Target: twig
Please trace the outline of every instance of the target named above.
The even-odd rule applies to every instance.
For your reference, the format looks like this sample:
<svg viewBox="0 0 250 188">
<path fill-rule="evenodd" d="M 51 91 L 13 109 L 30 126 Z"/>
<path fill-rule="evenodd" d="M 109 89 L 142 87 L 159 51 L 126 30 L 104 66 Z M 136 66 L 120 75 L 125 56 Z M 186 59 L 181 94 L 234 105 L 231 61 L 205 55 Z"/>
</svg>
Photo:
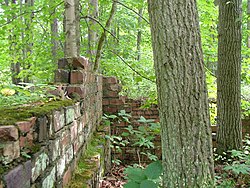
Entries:
<svg viewBox="0 0 250 188">
<path fill-rule="evenodd" d="M 150 24 L 150 23 L 147 19 L 142 16 L 137 12 L 131 8 L 124 4 L 118 1 L 114 0 L 116 2 L 121 5 L 130 10 L 136 14 L 140 17 L 148 24 Z"/>
<path fill-rule="evenodd" d="M 120 55 L 115 52 L 111 50 L 108 51 L 110 51 L 114 54 L 126 65 L 134 72 L 143 78 L 152 82 L 153 83 L 154 83 L 156 82 L 147 77 L 143 75 L 139 72 L 136 70 L 123 59 Z"/>
</svg>

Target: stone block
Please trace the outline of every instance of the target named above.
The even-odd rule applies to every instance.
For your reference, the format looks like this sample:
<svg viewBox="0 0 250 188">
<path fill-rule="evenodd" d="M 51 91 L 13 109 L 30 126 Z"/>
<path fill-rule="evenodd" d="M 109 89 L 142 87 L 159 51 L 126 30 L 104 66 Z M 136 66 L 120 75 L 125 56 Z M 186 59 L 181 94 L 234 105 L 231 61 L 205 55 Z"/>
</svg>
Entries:
<svg viewBox="0 0 250 188">
<path fill-rule="evenodd" d="M 70 77 L 69 70 L 57 69 L 55 72 L 55 82 L 58 83 L 69 83 L 70 79 Z"/>
<path fill-rule="evenodd" d="M 70 96 L 75 93 L 77 93 L 78 94 L 80 98 L 85 98 L 87 91 L 86 93 L 86 88 L 85 87 L 81 85 L 82 86 L 68 86 L 66 90 L 67 90 L 68 95 Z"/>
<path fill-rule="evenodd" d="M 8 126 L 0 126 L 0 140 L 3 141 L 14 141 L 18 140 L 19 135 L 18 134 L 18 130 L 15 126 L 11 125 L 6 125 Z"/>
<path fill-rule="evenodd" d="M 65 153 L 65 162 L 67 166 L 72 160 L 74 156 L 74 153 L 72 143 L 68 148 Z"/>
<path fill-rule="evenodd" d="M 70 131 L 67 129 L 60 132 L 61 137 L 60 135 L 60 142 L 61 154 L 65 154 L 66 147 L 67 148 L 70 144 L 71 138 Z"/>
<path fill-rule="evenodd" d="M 64 110 L 59 110 L 61 111 L 54 111 L 53 114 L 53 123 L 54 131 L 56 132 L 63 128 L 65 124 Z"/>
<path fill-rule="evenodd" d="M 32 182 L 36 182 L 35 181 L 45 170 L 49 164 L 49 159 L 48 155 L 44 152 L 40 153 L 37 153 L 33 156 L 32 161 Z"/>
<path fill-rule="evenodd" d="M 58 69 L 62 69 L 69 70 L 73 69 L 72 64 L 65 58 L 61 58 L 63 59 L 59 59 L 58 62 Z"/>
<path fill-rule="evenodd" d="M 116 77 L 103 77 L 103 83 L 115 84 L 119 82 L 118 81 Z"/>
<path fill-rule="evenodd" d="M 56 175 L 58 180 L 63 176 L 66 165 L 65 160 L 65 155 L 64 155 L 58 160 L 57 165 L 57 171 Z"/>
<path fill-rule="evenodd" d="M 49 156 L 51 161 L 55 161 L 56 160 L 58 156 L 60 156 L 61 149 L 60 144 L 60 139 L 58 138 L 54 140 L 50 140 L 49 143 L 49 150 L 50 154 Z"/>
<path fill-rule="evenodd" d="M 27 161 L 22 165 L 20 165 L 11 170 L 9 173 L 4 176 L 4 179 L 6 183 L 6 187 L 9 188 L 30 188 L 31 170 L 31 161 Z"/>
<path fill-rule="evenodd" d="M 34 142 L 33 134 L 34 133 L 30 132 L 25 135 L 27 136 L 20 136 L 19 140 L 19 144 L 20 148 L 31 148 L 29 147 L 33 146 Z"/>
<path fill-rule="evenodd" d="M 36 128 L 38 130 L 36 130 L 38 134 L 38 141 L 40 142 L 44 142 L 42 141 L 47 140 L 49 135 L 48 134 L 47 123 L 48 125 L 48 120 L 46 116 L 42 117 L 41 117 L 37 119 L 37 123 Z"/>
<path fill-rule="evenodd" d="M 72 173 L 70 167 L 69 167 L 65 173 L 63 177 L 63 187 L 64 187 L 70 182 L 72 175 Z"/>
<path fill-rule="evenodd" d="M 81 134 L 83 131 L 83 126 L 84 128 L 83 121 L 81 119 L 77 121 L 78 123 L 77 122 L 78 126 L 77 130 L 78 134 Z"/>
<path fill-rule="evenodd" d="M 67 106 L 69 107 L 65 107 L 65 121 L 66 125 L 67 125 L 73 122 L 73 121 L 75 117 L 75 111 L 73 106 Z"/>
<path fill-rule="evenodd" d="M 7 142 L 1 143 L 0 152 L 0 156 L 2 156 L 1 160 L 0 161 L 1 162 L 5 164 L 7 164 L 13 161 L 13 160 L 18 158 L 19 156 L 20 158 L 20 150 L 19 141 L 14 141 L 16 142 Z"/>
<path fill-rule="evenodd" d="M 75 119 L 79 118 L 81 115 L 81 111 L 80 102 L 78 102 L 73 106 L 74 108 Z"/>
<path fill-rule="evenodd" d="M 86 72 L 82 70 L 73 70 L 72 72 L 71 70 L 70 77 L 70 84 L 82 84 L 86 83 Z"/>
<path fill-rule="evenodd" d="M 80 147 L 80 143 L 78 139 L 76 139 L 73 144 L 74 154 L 75 155 L 77 155 L 78 150 L 79 152 Z"/>
<path fill-rule="evenodd" d="M 33 128 L 35 124 L 36 120 L 36 117 L 33 117 L 31 118 L 27 121 L 17 122 L 16 124 L 20 132 L 23 134 L 30 132 L 33 132 Z"/>
<path fill-rule="evenodd" d="M 77 131 L 78 127 L 77 120 L 74 120 L 72 126 L 70 127 L 71 137 L 71 141 L 74 141 L 76 139 L 77 135 Z"/>
<path fill-rule="evenodd" d="M 87 70 L 90 70 L 91 69 L 91 65 L 88 60 L 87 58 L 80 56 L 78 57 L 76 57 L 72 58 L 72 64 L 74 68 L 78 68 L 79 70 L 79 68 Z"/>
<path fill-rule="evenodd" d="M 104 90 L 103 93 L 104 98 L 119 98 L 118 92 L 116 91 Z"/>
<path fill-rule="evenodd" d="M 54 188 L 54 185 L 56 181 L 56 167 L 53 167 L 45 176 L 45 177 L 41 182 L 42 188 Z"/>
</svg>

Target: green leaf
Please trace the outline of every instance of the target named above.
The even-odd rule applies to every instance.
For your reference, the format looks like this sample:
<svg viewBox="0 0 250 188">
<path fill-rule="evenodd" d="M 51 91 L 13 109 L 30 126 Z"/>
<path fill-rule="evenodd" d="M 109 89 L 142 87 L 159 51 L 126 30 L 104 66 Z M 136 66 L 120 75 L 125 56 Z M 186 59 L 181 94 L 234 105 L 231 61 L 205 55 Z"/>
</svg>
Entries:
<svg viewBox="0 0 250 188">
<path fill-rule="evenodd" d="M 163 172 L 162 165 L 160 161 L 156 161 L 148 165 L 146 169 L 145 168 L 145 173 L 149 180 L 150 179 L 155 179 L 159 178 L 159 177 Z"/>
<path fill-rule="evenodd" d="M 129 168 L 126 168 L 124 173 L 127 174 L 127 178 L 130 180 L 134 181 L 134 182 L 138 183 L 142 182 L 142 181 L 147 179 L 147 177 L 144 173 L 143 169 L 139 168 L 127 167 Z"/>
<path fill-rule="evenodd" d="M 158 188 L 157 184 L 154 182 L 150 180 L 145 180 L 141 182 L 140 187 L 141 188 Z"/>
<path fill-rule="evenodd" d="M 124 185 L 124 188 L 140 188 L 140 184 L 139 184 L 135 182 L 132 181 L 127 183 Z"/>
</svg>

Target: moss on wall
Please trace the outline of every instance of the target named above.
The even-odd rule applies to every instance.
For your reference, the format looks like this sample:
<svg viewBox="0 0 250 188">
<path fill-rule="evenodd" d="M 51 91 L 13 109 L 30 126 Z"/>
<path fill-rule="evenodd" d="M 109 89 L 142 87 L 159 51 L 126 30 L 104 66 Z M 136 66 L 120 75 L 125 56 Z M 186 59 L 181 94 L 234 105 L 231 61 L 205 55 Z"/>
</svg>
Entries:
<svg viewBox="0 0 250 188">
<path fill-rule="evenodd" d="M 0 125 L 12 125 L 19 121 L 23 121 L 27 120 L 27 119 L 35 116 L 37 117 L 45 115 L 50 113 L 54 110 L 74 104 L 74 101 L 70 100 L 58 100 L 56 101 L 46 102 L 42 102 L 29 105 L 17 106 L 7 107 L 9 108 L 4 107 L 0 107 Z"/>
</svg>

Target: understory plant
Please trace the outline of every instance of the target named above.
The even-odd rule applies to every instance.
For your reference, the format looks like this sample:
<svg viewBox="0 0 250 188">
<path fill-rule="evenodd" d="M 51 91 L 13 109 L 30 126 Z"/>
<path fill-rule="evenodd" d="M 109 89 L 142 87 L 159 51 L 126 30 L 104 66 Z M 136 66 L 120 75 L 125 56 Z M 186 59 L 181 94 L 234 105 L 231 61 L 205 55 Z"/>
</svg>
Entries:
<svg viewBox="0 0 250 188">
<path fill-rule="evenodd" d="M 141 165 L 141 158 L 143 155 L 147 157 L 150 161 L 157 161 L 158 157 L 150 152 L 150 150 L 155 148 L 154 141 L 155 137 L 160 134 L 160 125 L 153 120 L 151 119 L 147 119 L 142 116 L 140 118 L 137 122 L 140 126 L 133 126 L 131 122 L 130 121 L 131 115 L 127 113 L 126 112 L 125 110 L 121 110 L 117 115 L 110 115 L 104 114 L 103 118 L 104 122 L 104 124 L 109 125 L 111 125 L 115 123 L 119 124 L 120 123 L 126 123 L 127 125 L 123 132 L 119 135 L 106 135 L 106 138 L 110 140 L 111 142 L 111 148 L 113 148 L 114 152 L 122 152 L 122 148 L 127 146 L 128 147 L 132 147 L 136 149 L 136 151 L 138 158 L 138 164 Z M 113 162 L 119 164 L 121 161 L 118 159 L 113 159 Z"/>
<path fill-rule="evenodd" d="M 217 160 L 224 162 L 220 165 L 216 166 L 216 170 L 218 175 L 216 176 L 217 180 L 217 187 L 222 188 L 246 187 L 250 187 L 250 137 L 247 135 L 243 141 L 244 145 L 242 149 L 243 150 L 232 150 L 222 155 L 216 155 L 215 159 L 215 163 Z"/>
</svg>

